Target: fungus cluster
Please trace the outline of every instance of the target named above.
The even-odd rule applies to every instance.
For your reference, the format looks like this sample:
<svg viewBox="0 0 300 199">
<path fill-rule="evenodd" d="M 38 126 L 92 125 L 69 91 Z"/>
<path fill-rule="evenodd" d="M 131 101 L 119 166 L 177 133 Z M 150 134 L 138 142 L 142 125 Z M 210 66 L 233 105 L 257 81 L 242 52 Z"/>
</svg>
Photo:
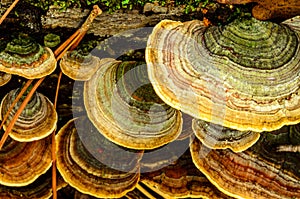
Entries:
<svg viewBox="0 0 300 199">
<path fill-rule="evenodd" d="M 59 188 L 67 184 L 76 189 L 77 197 L 86 194 L 90 197 L 116 198 L 125 196 L 132 197 L 140 197 L 145 195 L 141 188 L 137 191 L 138 187 L 145 186 L 166 198 L 191 197 L 216 198 L 300 198 L 300 154 L 282 150 L 285 146 L 299 146 L 300 140 L 300 37 L 300 17 L 296 17 L 279 24 L 248 17 L 234 20 L 228 25 L 206 27 L 201 21 L 195 20 L 187 22 L 164 20 L 155 26 L 148 40 L 146 50 L 146 62 L 132 61 L 121 61 L 111 58 L 101 58 L 76 50 L 68 51 L 60 62 L 61 71 L 73 80 L 84 81 L 82 91 L 86 116 L 70 119 L 58 132 L 55 138 L 56 142 L 57 168 L 63 180 L 59 181 Z M 45 180 L 52 161 L 50 135 L 56 128 L 58 117 L 55 109 L 49 99 L 36 91 L 18 118 L 4 146 L 0 151 L 0 197 L 13 197 L 18 194 L 28 198 L 47 198 L 51 196 L 49 177 Z M 38 44 L 31 38 L 26 35 L 20 35 L 9 42 L 0 55 L 0 80 L 8 79 L 11 73 L 30 79 L 39 78 L 52 73 L 56 66 L 56 61 L 51 50 Z M 19 109 L 24 97 L 10 110 L 10 106 L 21 90 L 15 88 L 2 99 L 0 111 L 1 121 L 8 113 L 8 119 L 4 125 L 4 129 L 8 128 L 13 116 Z"/>
<path fill-rule="evenodd" d="M 176 139 L 181 132 L 182 126 L 182 120 L 181 113 L 177 110 L 167 105 L 156 96 L 148 79 L 146 65 L 135 62 L 122 62 L 112 59 L 102 59 L 100 68 L 89 81 L 85 82 L 84 89 L 84 101 L 87 113 L 90 119 L 98 130 L 108 139 L 117 144 L 128 148 L 137 149 L 150 149 L 157 148 Z"/>
<path fill-rule="evenodd" d="M 6 141 L 0 151 L 0 198 L 48 198 L 52 195 L 51 184 L 51 180 L 45 179 L 50 177 L 48 171 L 52 164 L 51 149 L 51 138 L 48 136 L 55 130 L 58 117 L 56 111 L 51 101 L 41 93 L 35 92 L 26 106 L 17 119 Z M 52 51 L 48 48 L 44 47 L 39 44 L 32 38 L 24 34 L 19 34 L 18 36 L 9 41 L 0 53 L 0 66 L 1 86 L 9 81 L 12 75 L 18 75 L 30 79 L 34 79 L 43 77 L 52 73 L 56 66 L 56 60 Z M 1 121 L 3 121 L 3 129 L 6 130 L 10 124 L 14 116 L 19 109 L 25 97 L 23 94 L 17 104 L 12 104 L 20 92 L 21 88 L 11 90 L 5 95 L 1 101 L 0 114 Z M 66 185 L 60 176 L 58 183 L 58 189 Z M 4 133 L 0 132 L 1 138 Z"/>
<path fill-rule="evenodd" d="M 98 197 L 119 197 L 123 196 L 128 192 L 134 189 L 139 180 L 140 176 L 139 168 L 140 169 L 138 158 L 134 165 L 132 163 L 128 171 L 124 171 L 110 168 L 110 165 L 106 165 L 97 160 L 84 146 L 79 137 L 75 123 L 76 118 L 67 123 L 64 127 L 61 128 L 56 137 L 57 141 L 57 167 L 66 182 L 81 192 Z M 85 120 L 81 128 L 87 128 L 89 131 L 93 126 L 87 127 L 92 124 Z M 103 147 L 102 150 L 108 150 L 112 147 L 106 147 L 101 145 L 97 147 Z M 131 161 L 131 158 L 124 161 Z"/>
<path fill-rule="evenodd" d="M 291 148 L 299 145 L 298 128 L 300 117 L 300 97 L 299 93 L 300 59 L 299 43 L 300 17 L 295 17 L 280 24 L 267 21 L 262 21 L 249 17 L 234 20 L 227 25 L 206 27 L 201 21 L 195 20 L 183 23 L 169 20 L 163 20 L 155 26 L 148 40 L 146 51 L 146 59 L 149 78 L 157 95 L 168 105 L 194 117 L 192 127 L 196 137 L 191 137 L 191 144 L 190 148 L 192 159 L 196 167 L 220 190 L 231 197 L 240 198 L 298 198 L 300 191 L 299 170 L 299 156 L 281 149 L 287 145 Z M 152 178 L 157 184 L 150 183 L 150 187 L 155 187 L 173 197 L 174 193 L 168 185 L 174 181 L 165 177 Z M 292 135 L 297 137 L 292 141 Z"/>
</svg>

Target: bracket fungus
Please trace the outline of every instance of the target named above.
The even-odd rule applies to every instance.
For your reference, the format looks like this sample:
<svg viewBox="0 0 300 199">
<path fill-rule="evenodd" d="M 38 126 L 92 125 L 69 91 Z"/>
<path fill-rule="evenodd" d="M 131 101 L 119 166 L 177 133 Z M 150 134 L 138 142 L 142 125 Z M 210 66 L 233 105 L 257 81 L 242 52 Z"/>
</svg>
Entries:
<svg viewBox="0 0 300 199">
<path fill-rule="evenodd" d="M 60 37 L 61 36 L 51 33 L 50 33 L 44 36 L 44 44 L 46 47 L 53 48 L 55 47 L 61 42 Z"/>
<path fill-rule="evenodd" d="M 140 178 L 139 164 L 136 164 L 131 171 L 126 172 L 113 169 L 108 166 L 110 165 L 105 165 L 96 159 L 89 153 L 80 140 L 79 136 L 77 133 L 76 126 L 74 122 L 75 119 L 71 119 L 66 125 L 61 128 L 56 136 L 57 146 L 56 144 L 57 160 L 57 167 L 64 180 L 77 190 L 83 193 L 97 197 L 114 198 L 124 196 L 128 192 L 134 189 Z"/>
<path fill-rule="evenodd" d="M 245 151 L 239 153 L 235 153 L 228 149 L 220 150 L 222 149 L 210 149 L 206 147 L 197 139 L 193 140 L 190 148 L 193 161 L 199 170 L 204 173 L 211 182 L 223 192 L 231 196 L 238 198 L 272 198 L 276 199 L 291 198 L 300 198 L 300 172 L 299 168 L 300 164 L 300 154 L 295 154 L 288 152 L 280 152 L 276 151 L 277 147 L 291 142 L 293 135 L 291 134 L 300 134 L 299 128 L 284 127 L 274 132 L 263 133 L 257 143 Z"/>
<path fill-rule="evenodd" d="M 28 79 L 32 79 L 41 78 L 52 73 L 56 67 L 56 60 L 52 51 L 52 50 L 46 47 L 42 47 L 41 45 L 34 41 L 34 39 L 24 34 L 19 34 L 17 38 L 12 39 L 12 41 L 8 42 L 5 49 L 0 52 L 0 71 L 21 76 Z"/>
<path fill-rule="evenodd" d="M 300 1 L 298 0 L 215 0 L 220 3 L 233 4 L 235 4 L 256 3 L 252 10 L 252 15 L 256 18 L 260 20 L 267 20 L 275 18 L 280 18 L 287 19 L 295 16 L 300 15 Z"/>
<path fill-rule="evenodd" d="M 226 25 L 205 27 L 202 21 L 195 20 L 183 23 L 169 20 L 164 20 L 155 26 L 148 40 L 146 51 L 146 60 L 148 67 L 149 78 L 158 96 L 167 104 L 196 118 L 221 125 L 226 127 L 243 131 L 251 130 L 259 132 L 276 130 L 285 125 L 300 123 L 300 45 L 300 18 L 296 17 L 289 21 L 282 24 L 278 24 L 267 21 L 262 21 L 245 17 L 234 21 Z"/>
<path fill-rule="evenodd" d="M 141 176 L 141 182 L 143 183 L 165 198 L 209 198 L 214 199 L 227 198 L 231 198 L 220 191 L 196 168 L 191 158 L 189 150 L 187 150 L 179 159 L 172 164 L 161 169 L 153 172 L 147 173 Z"/>
<path fill-rule="evenodd" d="M 245 150 L 253 145 L 258 140 L 260 136 L 260 132 L 246 131 L 240 131 L 228 128 L 201 120 L 194 119 L 193 122 L 192 126 L 195 134 L 198 139 L 205 145 L 210 148 L 215 149 L 222 149 L 229 148 L 235 152 L 240 152 Z"/>
<path fill-rule="evenodd" d="M 139 163 L 143 155 L 143 151 L 139 150 L 128 149 L 115 144 L 104 137 L 96 128 L 87 117 L 83 116 L 73 121 L 76 127 L 76 130 L 82 143 L 87 150 L 92 156 L 103 164 L 108 165 L 113 169 L 121 171 L 129 172 L 133 170 Z"/>
<path fill-rule="evenodd" d="M 15 140 L 23 142 L 28 142 L 44 138 L 52 133 L 56 127 L 57 122 L 58 118 L 56 111 L 51 101 L 47 97 L 40 93 L 35 92 L 23 111 L 22 111 L 9 135 L 11 137 Z M 1 120 L 9 109 L 9 108 L 18 94 L 19 89 L 15 89 L 6 94 L 1 103 L 0 114 Z M 3 128 L 6 129 L 15 113 L 17 112 L 23 100 L 20 100 L 9 113 L 9 118 L 4 122 Z"/>
<path fill-rule="evenodd" d="M 24 186 L 28 185 L 33 182 L 41 175 L 45 173 L 51 166 L 52 161 L 51 156 L 51 138 L 46 138 L 41 140 L 30 142 L 19 142 L 12 139 L 8 138 L 5 143 L 3 147 L 0 151 L 0 185 L 10 186 L 17 187 Z"/>
<path fill-rule="evenodd" d="M 99 69 L 89 81 L 85 82 L 84 87 L 84 102 L 88 117 L 99 131 L 108 139 L 121 146 L 138 150 L 156 148 L 175 140 L 181 132 L 182 126 L 182 117 L 180 111 L 172 108 L 160 100 L 155 93 L 148 78 L 146 64 L 132 61 L 121 62 L 113 59 L 101 59 L 101 65 Z"/>
<path fill-rule="evenodd" d="M 150 150 L 144 150 L 144 153 L 141 162 L 141 173 L 143 173 L 155 171 L 174 163 L 175 162 L 180 158 L 189 147 L 190 141 L 190 137 L 194 137 L 194 134 L 192 128 L 192 117 L 186 114 L 182 113 L 183 123 L 181 134 L 177 137 L 177 139 L 161 147 Z"/>
<path fill-rule="evenodd" d="M 1 185 L 0 186 L 0 198 L 3 199 L 47 199 L 51 197 L 52 196 L 52 192 L 51 181 L 52 183 L 51 175 L 51 171 L 50 169 L 44 174 L 43 174 L 37 178 L 34 182 L 28 185 L 19 187 L 12 187 Z M 67 183 L 63 181 L 62 177 L 58 175 L 57 186 L 57 190 L 58 190 L 68 185 L 67 184 Z"/>
<path fill-rule="evenodd" d="M 178 139 L 162 147 L 150 150 L 145 150 L 141 161 L 141 173 L 146 173 L 158 170 L 176 162 L 179 158 L 189 147 L 189 138 L 185 138 L 187 139 L 180 140 Z"/>
<path fill-rule="evenodd" d="M 78 50 L 74 49 L 76 50 L 66 52 L 64 56 L 62 58 L 60 62 L 60 67 L 63 73 L 72 79 L 82 81 L 86 81 L 90 79 L 94 74 L 96 72 L 100 65 L 100 59 L 97 57 L 90 54 L 87 54 L 81 50 Z"/>
</svg>

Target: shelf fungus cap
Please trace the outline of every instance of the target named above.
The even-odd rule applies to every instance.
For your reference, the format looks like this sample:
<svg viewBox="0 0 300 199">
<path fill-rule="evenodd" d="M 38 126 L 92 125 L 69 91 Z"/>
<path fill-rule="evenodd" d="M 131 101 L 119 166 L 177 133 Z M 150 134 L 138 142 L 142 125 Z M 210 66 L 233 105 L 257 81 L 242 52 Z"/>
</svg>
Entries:
<svg viewBox="0 0 300 199">
<path fill-rule="evenodd" d="M 128 192 L 134 189 L 140 178 L 139 165 L 138 163 L 132 170 L 128 172 L 119 171 L 111 168 L 107 165 L 103 164 L 92 156 L 87 150 L 82 143 L 77 132 L 75 123 L 73 121 L 77 119 L 73 119 L 61 128 L 56 136 L 57 146 L 56 144 L 57 160 L 57 167 L 64 180 L 70 185 L 82 193 L 97 197 L 106 198 L 116 198 L 124 196 Z M 110 155 L 114 157 L 114 154 Z"/>
<path fill-rule="evenodd" d="M 52 194 L 52 179 L 51 174 L 52 176 L 52 172 L 50 169 L 44 174 L 43 174 L 37 178 L 34 182 L 25 186 L 18 187 L 12 186 L 14 187 L 8 186 L 0 185 L 0 198 L 3 199 L 46 199 L 51 198 Z M 67 183 L 63 181 L 62 177 L 58 174 L 57 185 L 57 190 L 59 190 L 64 187 L 67 186 Z"/>
<path fill-rule="evenodd" d="M 50 48 L 42 46 L 36 42 L 30 37 L 24 34 L 20 34 L 18 37 L 7 43 L 6 47 L 0 54 L 0 71 L 21 76 L 28 79 L 32 79 L 41 78 L 50 74 L 55 70 L 56 66 L 56 60 L 52 51 Z"/>
<path fill-rule="evenodd" d="M 19 187 L 21 186 L 25 186 L 35 181 L 38 177 L 46 172 L 50 168 L 52 163 L 51 154 L 51 139 L 47 138 L 38 141 L 28 142 L 19 142 L 9 138 L 8 139 L 0 151 L 0 185 Z"/>
<path fill-rule="evenodd" d="M 196 138 L 192 141 L 190 149 L 193 161 L 197 168 L 220 190 L 224 193 L 236 198 L 272 198 L 277 199 L 300 198 L 300 180 L 299 161 L 300 153 L 280 152 L 276 151 L 276 147 L 290 141 L 289 135 L 280 129 L 280 131 L 273 133 L 263 133 L 257 143 L 250 148 L 240 153 L 235 153 L 228 149 L 209 149 Z"/>
<path fill-rule="evenodd" d="M 278 24 L 266 21 L 259 21 L 253 18 L 241 18 L 223 26 L 215 26 L 205 27 L 202 21 L 195 20 L 183 23 L 169 20 L 164 20 L 155 26 L 148 40 L 146 51 L 146 56 L 149 78 L 158 96 L 167 104 L 196 118 L 221 125 L 226 127 L 243 131 L 248 130 L 260 132 L 278 129 L 284 125 L 300 123 L 300 44 L 299 17 L 288 24 Z"/>
<path fill-rule="evenodd" d="M 102 59 L 100 68 L 89 81 L 85 82 L 84 87 L 84 102 L 88 116 L 97 129 L 101 133 L 108 139 L 121 146 L 133 149 L 152 149 L 157 148 L 174 140 L 180 135 L 182 127 L 182 117 L 180 112 L 167 105 L 156 95 L 148 78 L 147 71 L 145 63 L 141 63 L 133 61 L 120 62 L 113 59 Z"/>
<path fill-rule="evenodd" d="M 252 146 L 258 140 L 260 136 L 260 132 L 248 131 L 241 131 L 225 127 L 215 124 L 207 122 L 197 119 L 193 119 L 192 126 L 194 132 L 197 138 L 206 146 L 212 149 L 222 149 L 229 148 L 235 152 L 240 152 L 245 150 Z"/>
<path fill-rule="evenodd" d="M 219 190 L 207 179 L 205 175 L 198 170 L 195 166 L 192 160 L 189 150 L 187 150 L 179 159 L 172 164 L 169 165 L 156 171 L 143 174 L 141 178 L 141 182 L 147 186 L 155 192 L 167 199 L 176 198 L 203 198 L 218 199 L 225 198 L 229 199 L 232 198 L 223 193 Z"/>
<path fill-rule="evenodd" d="M 129 172 L 136 168 L 140 163 L 141 158 L 144 156 L 143 150 L 135 150 L 126 148 L 118 145 L 110 141 L 103 136 L 96 128 L 86 116 L 73 120 L 76 127 L 76 130 L 79 136 L 80 140 L 84 146 L 85 149 L 96 159 L 103 164 L 108 166 L 113 169 L 120 171 Z"/>
<path fill-rule="evenodd" d="M 2 86 L 9 82 L 11 79 L 12 75 L 7 73 L 1 72 L 0 73 L 0 86 Z"/>
<path fill-rule="evenodd" d="M 100 65 L 100 59 L 97 57 L 90 54 L 82 54 L 85 53 L 79 50 L 72 50 L 74 51 L 69 51 L 65 53 L 60 62 L 60 67 L 63 73 L 72 79 L 80 81 L 86 81 L 90 79 L 98 69 Z"/>
<path fill-rule="evenodd" d="M 18 141 L 24 142 L 28 142 L 44 138 L 52 133 L 56 127 L 57 122 L 58 118 L 56 111 L 51 101 L 47 97 L 40 93 L 36 92 L 34 94 L 17 120 L 12 130 L 9 134 L 9 136 Z M 2 99 L 0 111 L 1 120 L 6 113 L 19 92 L 19 89 L 12 90 Z M 15 106 L 9 114 L 9 116 L 5 123 L 4 122 L 3 128 L 6 129 L 10 122 L 12 118 L 18 110 L 22 102 L 21 99 Z"/>
</svg>

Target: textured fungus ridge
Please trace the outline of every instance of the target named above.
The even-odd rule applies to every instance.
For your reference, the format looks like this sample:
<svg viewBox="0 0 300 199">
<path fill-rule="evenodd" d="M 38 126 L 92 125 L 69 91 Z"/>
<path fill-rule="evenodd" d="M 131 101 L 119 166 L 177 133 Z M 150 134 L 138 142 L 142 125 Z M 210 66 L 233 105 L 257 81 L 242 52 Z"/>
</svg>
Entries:
<svg viewBox="0 0 300 199">
<path fill-rule="evenodd" d="M 197 139 L 193 140 L 190 148 L 193 161 L 199 170 L 205 174 L 210 181 L 226 194 L 239 198 L 272 198 L 277 199 L 290 198 L 300 198 L 300 176 L 299 165 L 300 153 L 282 152 L 275 150 L 279 147 L 288 144 L 299 144 L 299 140 L 300 132 L 299 126 L 292 127 L 284 127 L 276 131 L 262 134 L 258 142 L 247 150 L 239 153 L 235 153 L 228 149 L 222 150 L 212 150 L 206 147 Z"/>
<path fill-rule="evenodd" d="M 55 70 L 56 66 L 56 60 L 53 53 L 51 49 L 44 47 L 37 43 L 30 37 L 27 35 L 21 34 L 16 38 L 15 38 L 7 44 L 5 49 L 0 53 L 0 71 L 21 76 L 30 79 L 40 78 L 50 74 Z"/>
<path fill-rule="evenodd" d="M 52 183 L 51 174 L 52 174 L 51 170 L 47 170 L 49 171 L 40 176 L 32 183 L 28 185 L 19 187 L 14 186 L 12 187 L 8 186 L 0 185 L 0 198 L 3 199 L 47 199 L 51 197 L 52 196 L 52 192 L 51 181 Z M 67 183 L 63 181 L 62 177 L 59 174 L 57 181 L 57 190 L 58 190 L 68 185 L 67 184 Z"/>
<path fill-rule="evenodd" d="M 62 58 L 60 62 L 60 67 L 63 73 L 69 77 L 75 80 L 79 80 L 84 81 L 89 80 L 94 73 L 96 72 L 100 65 L 100 59 L 97 57 L 90 54 L 83 54 L 85 53 L 79 50 L 74 50 L 72 51 L 68 51 Z"/>
<path fill-rule="evenodd" d="M 196 118 L 238 130 L 269 131 L 277 129 L 286 124 L 294 124 L 300 122 L 300 98 L 299 93 L 300 75 L 299 27 L 300 23 L 299 16 L 282 24 L 260 21 L 253 18 L 238 19 L 225 26 L 219 26 L 205 27 L 201 21 L 196 20 L 183 23 L 168 20 L 164 20 L 157 25 L 149 38 L 146 50 L 146 56 L 149 78 L 158 96 L 165 102 L 171 106 L 189 114 Z"/>
<path fill-rule="evenodd" d="M 124 147 L 135 149 L 152 149 L 157 148 L 174 140 L 180 135 L 182 128 L 182 116 L 180 112 L 167 105 L 156 95 L 148 78 L 146 64 L 132 61 L 122 62 L 111 59 L 102 59 L 100 68 L 89 81 L 85 82 L 84 89 L 84 102 L 87 112 L 88 117 L 99 131 L 108 139 L 115 143 Z"/>
<path fill-rule="evenodd" d="M 44 138 L 52 133 L 56 127 L 57 122 L 58 118 L 56 111 L 51 101 L 47 97 L 40 93 L 35 92 L 31 99 L 24 109 L 21 114 L 18 118 L 12 130 L 9 135 L 14 139 L 18 141 L 24 142 L 28 142 Z M 4 118 L 5 115 L 19 92 L 19 89 L 15 89 L 11 91 L 2 99 L 0 111 L 0 119 Z M 4 124 L 4 129 L 6 129 L 10 122 L 12 117 L 16 113 L 22 103 L 21 99 L 15 106 L 12 111 L 10 111 L 8 119 Z"/>
<path fill-rule="evenodd" d="M 218 125 L 206 122 L 202 120 L 198 120 L 194 119 L 192 124 L 193 130 L 197 138 L 205 145 L 210 148 L 215 149 L 222 149 L 229 148 L 235 152 L 240 152 L 252 146 L 258 140 L 260 136 L 260 132 L 246 131 L 240 131 L 228 128 Z"/>
<path fill-rule="evenodd" d="M 27 185 L 31 183 L 44 173 L 50 168 L 51 164 L 51 143 L 48 137 L 39 141 L 27 142 L 18 142 L 8 138 L 4 146 L 0 151 L 0 192 L 3 191 L 1 185 L 12 186 L 18 187 Z M 0 193 L 1 197 L 2 193 Z"/>
<path fill-rule="evenodd" d="M 66 125 L 61 128 L 56 136 L 57 143 L 56 147 L 57 157 L 57 167 L 64 180 L 72 186 L 81 192 L 87 194 L 97 197 L 114 198 L 122 197 L 128 192 L 134 189 L 140 177 L 139 166 L 138 162 L 133 166 L 129 172 L 125 172 L 113 169 L 108 165 L 103 164 L 92 156 L 84 146 L 78 135 L 74 120 L 78 120 L 81 118 L 70 120 Z M 99 146 L 99 154 L 100 150 L 102 146 Z M 115 154 L 109 154 L 113 156 Z"/>
<path fill-rule="evenodd" d="M 159 170 L 153 172 L 145 173 L 142 177 L 141 182 L 145 184 L 150 188 L 161 195 L 166 199 L 177 198 L 200 198 L 221 199 L 225 198 L 230 199 L 231 197 L 226 195 L 220 191 L 212 184 L 209 181 L 195 166 L 191 158 L 189 150 L 187 150 L 178 160 L 167 166 Z"/>
</svg>

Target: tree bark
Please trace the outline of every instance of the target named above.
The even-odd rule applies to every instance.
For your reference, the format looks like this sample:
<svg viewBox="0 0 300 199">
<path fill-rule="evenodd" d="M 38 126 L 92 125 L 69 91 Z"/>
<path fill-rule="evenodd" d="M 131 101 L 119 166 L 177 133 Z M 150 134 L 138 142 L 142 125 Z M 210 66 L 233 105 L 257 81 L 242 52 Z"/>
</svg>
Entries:
<svg viewBox="0 0 300 199">
<path fill-rule="evenodd" d="M 160 21 L 164 19 L 181 20 L 185 17 L 186 18 L 192 18 L 184 14 L 184 7 L 174 7 L 170 8 L 164 7 L 159 6 L 159 7 L 147 9 L 143 11 L 134 10 L 130 11 L 116 11 L 113 13 L 104 12 L 96 18 L 89 29 L 88 33 L 92 33 L 95 35 L 103 37 L 108 36 L 115 35 L 122 32 L 128 30 L 142 27 L 153 26 Z M 66 28 L 78 28 L 83 23 L 90 11 L 86 9 L 81 9 L 77 8 L 67 9 L 63 11 L 56 7 L 50 7 L 49 11 L 42 18 L 42 27 L 46 29 L 59 27 Z"/>
</svg>

